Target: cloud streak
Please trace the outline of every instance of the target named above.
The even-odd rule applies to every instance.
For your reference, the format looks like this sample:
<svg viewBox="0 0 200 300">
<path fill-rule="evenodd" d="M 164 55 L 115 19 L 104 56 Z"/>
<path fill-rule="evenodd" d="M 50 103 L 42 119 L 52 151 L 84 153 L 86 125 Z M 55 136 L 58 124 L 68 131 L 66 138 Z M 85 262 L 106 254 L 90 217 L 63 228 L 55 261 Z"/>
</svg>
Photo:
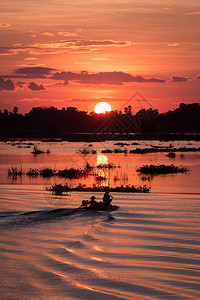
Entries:
<svg viewBox="0 0 200 300">
<path fill-rule="evenodd" d="M 91 52 L 96 51 L 101 48 L 110 47 L 127 47 L 132 45 L 132 43 L 128 41 L 103 40 L 90 40 L 78 39 L 74 39 L 72 40 L 62 40 L 46 43 L 19 44 L 15 44 L 10 47 L 1 47 L 0 50 L 0 55 L 16 55 L 21 52 L 26 52 L 32 55 L 49 54 L 62 54 L 72 52 L 82 52 L 80 51 Z"/>
<path fill-rule="evenodd" d="M 12 26 L 10 25 L 12 24 L 1 23 L 0 24 L 0 28 L 4 28 Z"/>
<path fill-rule="evenodd" d="M 133 76 L 130 74 L 122 72 L 101 72 L 94 74 L 89 74 L 89 73 L 85 71 L 80 73 L 66 72 L 56 72 L 51 78 L 55 80 L 62 80 L 66 82 L 71 81 L 75 81 L 82 84 L 98 84 L 117 85 L 121 85 L 125 83 L 134 82 L 142 83 L 142 82 L 163 83 L 166 81 L 161 79 L 155 78 L 145 78 L 141 76 Z"/>
<path fill-rule="evenodd" d="M 22 68 L 19 68 L 14 71 L 14 74 L 17 74 L 12 77 L 21 78 L 43 78 L 43 79 L 47 78 L 47 76 L 51 74 L 52 71 L 55 71 L 55 69 L 44 67 L 26 67 Z"/>
<path fill-rule="evenodd" d="M 185 82 L 189 80 L 185 77 L 182 77 L 172 76 L 170 82 Z"/>
<path fill-rule="evenodd" d="M 183 14 L 186 15 L 200 15 L 200 11 L 195 11 L 197 12 L 190 12 Z"/>
</svg>

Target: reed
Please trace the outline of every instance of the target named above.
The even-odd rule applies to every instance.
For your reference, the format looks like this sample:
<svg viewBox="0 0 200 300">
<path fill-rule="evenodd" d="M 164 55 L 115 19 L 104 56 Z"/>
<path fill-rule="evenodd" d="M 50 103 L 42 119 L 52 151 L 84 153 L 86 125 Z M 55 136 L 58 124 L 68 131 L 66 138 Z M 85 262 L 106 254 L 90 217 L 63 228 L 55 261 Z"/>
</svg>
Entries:
<svg viewBox="0 0 200 300">
<path fill-rule="evenodd" d="M 34 144 L 33 151 L 31 153 L 35 155 L 41 154 L 44 153 L 50 154 L 50 149 L 48 149 L 45 151 L 38 149 L 39 148 L 35 145 Z"/>
<path fill-rule="evenodd" d="M 37 154 L 41 154 L 45 152 L 39 149 L 38 148 L 36 145 L 34 145 L 33 150 L 31 153 L 37 155 Z"/>
<path fill-rule="evenodd" d="M 96 150 L 84 149 L 86 148 L 82 149 L 79 149 L 78 152 L 80 154 L 86 155 L 91 154 L 95 154 L 98 152 Z"/>
<path fill-rule="evenodd" d="M 30 177 L 36 177 L 40 175 L 40 171 L 38 169 L 34 169 L 30 168 L 29 171 L 26 172 L 26 175 Z"/>
<path fill-rule="evenodd" d="M 23 174 L 22 167 L 20 166 L 18 167 L 17 165 L 16 167 L 12 167 L 8 169 L 8 176 L 10 177 L 17 178 L 18 176 L 22 176 Z"/>
</svg>

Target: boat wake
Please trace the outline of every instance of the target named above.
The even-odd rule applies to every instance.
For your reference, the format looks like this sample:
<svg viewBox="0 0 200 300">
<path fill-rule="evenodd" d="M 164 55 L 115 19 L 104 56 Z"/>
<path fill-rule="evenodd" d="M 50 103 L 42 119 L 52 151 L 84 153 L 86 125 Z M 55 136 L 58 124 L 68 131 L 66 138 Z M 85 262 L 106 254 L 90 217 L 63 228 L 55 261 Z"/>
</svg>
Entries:
<svg viewBox="0 0 200 300">
<path fill-rule="evenodd" d="M 29 226 L 37 224 L 48 223 L 56 222 L 66 220 L 70 220 L 73 218 L 81 218 L 90 217 L 98 219 L 98 217 L 104 218 L 105 220 L 114 218 L 110 216 L 110 212 L 117 210 L 119 206 L 112 206 L 111 210 L 106 211 L 88 210 L 81 208 L 62 208 L 46 210 L 37 211 L 23 212 L 25 213 L 15 212 L 14 214 L 9 212 L 8 213 L 4 212 L 4 214 L 0 216 L 0 228 L 9 229 L 14 228 L 17 226 L 23 227 L 24 226 Z"/>
</svg>

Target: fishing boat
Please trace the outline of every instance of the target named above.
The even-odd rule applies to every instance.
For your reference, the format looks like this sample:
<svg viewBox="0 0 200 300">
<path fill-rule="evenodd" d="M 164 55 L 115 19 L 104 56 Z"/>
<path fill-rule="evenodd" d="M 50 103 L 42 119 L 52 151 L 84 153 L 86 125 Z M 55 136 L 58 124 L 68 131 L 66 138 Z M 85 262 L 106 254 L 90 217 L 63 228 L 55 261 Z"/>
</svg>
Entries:
<svg viewBox="0 0 200 300">
<path fill-rule="evenodd" d="M 151 144 L 149 145 L 153 148 L 160 149 L 164 149 L 168 148 L 166 149 L 170 148 L 170 149 L 174 147 L 172 144 L 168 145 L 169 146 L 158 145 L 154 145 Z"/>
<path fill-rule="evenodd" d="M 95 207 L 90 206 L 90 201 L 86 200 L 83 200 L 81 206 L 80 205 L 79 209 L 89 210 L 102 211 L 106 211 L 111 212 L 116 210 L 120 207 L 119 206 L 110 204 L 111 205 L 106 205 L 105 203 L 101 202 L 97 202 L 95 206 Z"/>
</svg>

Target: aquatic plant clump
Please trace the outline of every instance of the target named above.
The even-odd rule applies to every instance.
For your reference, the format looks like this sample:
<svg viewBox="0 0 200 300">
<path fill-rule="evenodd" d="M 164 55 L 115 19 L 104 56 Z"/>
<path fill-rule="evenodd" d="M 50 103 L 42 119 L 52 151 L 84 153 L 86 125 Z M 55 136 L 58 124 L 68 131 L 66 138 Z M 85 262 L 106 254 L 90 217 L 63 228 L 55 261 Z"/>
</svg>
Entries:
<svg viewBox="0 0 200 300">
<path fill-rule="evenodd" d="M 114 148 L 114 153 L 123 153 L 127 154 L 128 152 L 128 150 L 126 149 L 120 149 L 116 148 L 115 150 Z"/>
<path fill-rule="evenodd" d="M 113 150 L 109 149 L 105 149 L 100 152 L 105 154 L 106 153 L 113 153 Z"/>
<path fill-rule="evenodd" d="M 133 149 L 128 152 L 131 154 L 143 154 L 150 153 L 165 152 L 169 152 L 169 148 L 165 147 L 167 148 L 139 148 Z M 173 148 L 173 152 L 198 152 L 200 151 L 200 147 L 198 148 L 190 148 L 183 147 L 179 148 Z"/>
<path fill-rule="evenodd" d="M 90 169 L 86 170 L 71 168 L 70 169 L 66 169 L 58 171 L 57 175 L 60 177 L 65 178 L 71 178 L 69 179 L 75 178 L 79 178 L 88 176 L 90 172 Z"/>
<path fill-rule="evenodd" d="M 165 164 L 159 165 L 154 165 L 150 164 L 152 165 L 144 165 L 136 170 L 137 172 L 148 175 L 153 175 L 166 174 L 181 173 L 188 172 L 189 170 L 189 168 L 181 166 L 176 166 L 172 164 L 170 165 L 163 165 Z"/>
<path fill-rule="evenodd" d="M 36 177 L 40 175 L 40 173 L 38 169 L 34 169 L 30 168 L 29 171 L 26 172 L 26 175 L 32 177 Z"/>
<path fill-rule="evenodd" d="M 177 155 L 173 152 L 169 152 L 166 156 L 170 158 L 175 158 L 176 156 Z"/>
<path fill-rule="evenodd" d="M 31 153 L 34 154 L 41 154 L 45 152 L 39 149 L 38 148 L 35 144 L 33 150 Z"/>
<path fill-rule="evenodd" d="M 103 164 L 97 165 L 97 168 L 102 169 L 110 169 L 118 167 L 116 166 L 116 165 L 112 163 L 107 163 L 109 164 Z M 119 167 L 121 166 L 117 166 Z"/>
<path fill-rule="evenodd" d="M 38 148 L 35 144 L 33 150 L 31 153 L 35 155 L 41 154 L 46 152 L 44 151 L 39 149 Z M 47 149 L 46 153 L 48 154 L 51 152 L 49 151 L 51 150 Z"/>
<path fill-rule="evenodd" d="M 91 154 L 95 154 L 98 152 L 96 150 L 92 150 L 84 148 L 85 149 L 79 149 L 78 152 L 80 154 L 86 155 Z"/>
<path fill-rule="evenodd" d="M 67 183 L 66 185 L 58 184 L 54 184 L 52 187 L 48 188 L 46 188 L 47 190 L 52 192 L 58 195 L 62 195 L 65 191 L 66 192 L 70 191 L 70 187 L 68 187 Z"/>
<path fill-rule="evenodd" d="M 41 170 L 40 171 L 40 176 L 44 178 L 49 178 L 54 176 L 58 174 L 57 173 L 56 170 L 50 169 L 51 168 L 46 168 Z"/>
<path fill-rule="evenodd" d="M 36 169 L 29 169 L 29 170 L 26 174 L 27 176 L 34 177 L 40 176 L 44 178 L 50 178 L 54 176 L 57 176 L 63 178 L 76 179 L 84 177 L 87 177 L 90 173 L 91 175 L 91 169 L 78 169 L 74 168 L 59 170 L 57 170 L 49 168 L 45 168 L 40 170 Z"/>
<path fill-rule="evenodd" d="M 99 186 L 88 187 L 85 185 L 80 184 L 76 187 L 72 187 L 67 185 L 57 184 L 55 184 L 49 188 L 45 188 L 49 191 L 53 192 L 57 194 L 62 194 L 65 192 L 73 191 L 84 192 L 104 192 L 109 189 L 110 192 L 127 193 L 149 193 L 151 188 L 146 186 L 147 185 L 137 187 L 133 185 L 131 187 L 130 185 L 124 186 L 122 185 L 117 187 Z"/>
</svg>

